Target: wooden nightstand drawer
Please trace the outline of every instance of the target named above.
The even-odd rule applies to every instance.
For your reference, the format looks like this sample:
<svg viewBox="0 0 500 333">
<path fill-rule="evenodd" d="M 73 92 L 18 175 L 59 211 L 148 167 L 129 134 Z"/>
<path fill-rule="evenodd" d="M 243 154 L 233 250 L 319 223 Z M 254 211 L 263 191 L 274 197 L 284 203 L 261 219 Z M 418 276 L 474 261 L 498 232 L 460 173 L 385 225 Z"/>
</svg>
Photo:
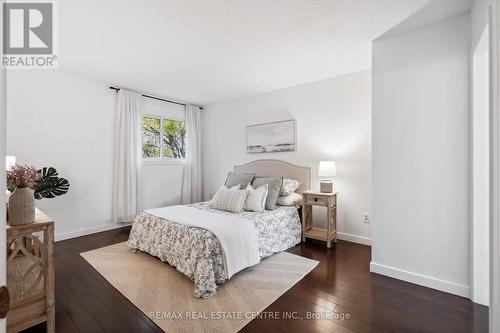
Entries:
<svg viewBox="0 0 500 333">
<path fill-rule="evenodd" d="M 330 206 L 335 206 L 336 196 L 330 197 L 318 195 L 314 195 L 308 194 L 306 197 L 306 203 L 309 204 L 313 205 L 326 206 L 326 207 Z"/>
</svg>

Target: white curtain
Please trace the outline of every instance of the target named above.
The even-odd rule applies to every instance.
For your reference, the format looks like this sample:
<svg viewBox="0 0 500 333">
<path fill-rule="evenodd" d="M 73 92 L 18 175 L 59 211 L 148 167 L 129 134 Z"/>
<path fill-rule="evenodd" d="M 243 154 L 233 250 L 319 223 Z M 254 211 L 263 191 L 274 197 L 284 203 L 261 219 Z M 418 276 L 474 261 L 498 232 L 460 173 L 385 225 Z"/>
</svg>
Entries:
<svg viewBox="0 0 500 333">
<path fill-rule="evenodd" d="M 188 204 L 202 201 L 201 186 L 201 111 L 199 107 L 191 105 L 186 105 L 186 155 L 184 169 L 181 203 Z"/>
<path fill-rule="evenodd" d="M 141 157 L 141 113 L 143 97 L 138 93 L 120 89 L 118 92 L 114 122 L 113 178 L 112 201 L 112 216 L 113 222 L 132 222 L 141 206 L 141 166 L 142 162 Z"/>
</svg>

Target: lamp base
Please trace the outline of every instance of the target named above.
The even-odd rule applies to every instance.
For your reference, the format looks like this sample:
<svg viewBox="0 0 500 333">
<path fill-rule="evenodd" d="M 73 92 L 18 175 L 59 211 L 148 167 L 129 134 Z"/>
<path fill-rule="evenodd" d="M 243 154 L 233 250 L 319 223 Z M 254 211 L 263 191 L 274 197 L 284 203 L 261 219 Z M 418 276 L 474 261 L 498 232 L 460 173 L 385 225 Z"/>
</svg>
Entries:
<svg viewBox="0 0 500 333">
<path fill-rule="evenodd" d="M 322 179 L 320 182 L 320 192 L 325 193 L 332 193 L 333 191 L 333 180 L 327 179 Z"/>
</svg>

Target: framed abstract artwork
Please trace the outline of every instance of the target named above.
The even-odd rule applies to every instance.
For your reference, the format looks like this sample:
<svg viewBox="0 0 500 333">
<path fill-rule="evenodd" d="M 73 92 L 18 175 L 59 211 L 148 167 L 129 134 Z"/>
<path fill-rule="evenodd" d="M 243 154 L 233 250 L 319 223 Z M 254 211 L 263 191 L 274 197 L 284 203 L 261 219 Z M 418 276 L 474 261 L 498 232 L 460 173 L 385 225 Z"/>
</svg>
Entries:
<svg viewBox="0 0 500 333">
<path fill-rule="evenodd" d="M 286 120 L 284 121 L 280 121 L 260 124 L 252 125 L 248 125 L 246 129 L 246 135 L 247 153 L 256 153 L 279 152 L 296 151 L 296 120 Z"/>
</svg>

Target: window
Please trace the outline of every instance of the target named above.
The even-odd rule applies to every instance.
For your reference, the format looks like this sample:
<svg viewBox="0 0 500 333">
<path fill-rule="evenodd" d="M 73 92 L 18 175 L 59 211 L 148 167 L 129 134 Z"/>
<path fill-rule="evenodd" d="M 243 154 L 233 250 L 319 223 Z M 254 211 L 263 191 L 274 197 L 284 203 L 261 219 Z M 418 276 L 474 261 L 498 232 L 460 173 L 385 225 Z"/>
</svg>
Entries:
<svg viewBox="0 0 500 333">
<path fill-rule="evenodd" d="M 162 141 L 163 145 L 162 149 L 163 153 L 162 157 L 177 158 L 185 158 L 185 149 L 186 151 L 185 142 L 186 132 L 185 127 L 185 123 L 180 121 L 173 120 L 167 119 L 162 119 L 163 135 Z"/>
<path fill-rule="evenodd" d="M 160 158 L 160 139 L 161 127 L 160 123 L 161 119 L 160 118 L 146 117 L 142 117 L 142 142 L 143 158 Z"/>
<path fill-rule="evenodd" d="M 142 116 L 142 154 L 144 159 L 159 159 L 163 158 L 168 159 L 185 159 L 186 144 L 185 140 L 186 136 L 185 122 L 159 117 L 149 116 Z"/>
</svg>

